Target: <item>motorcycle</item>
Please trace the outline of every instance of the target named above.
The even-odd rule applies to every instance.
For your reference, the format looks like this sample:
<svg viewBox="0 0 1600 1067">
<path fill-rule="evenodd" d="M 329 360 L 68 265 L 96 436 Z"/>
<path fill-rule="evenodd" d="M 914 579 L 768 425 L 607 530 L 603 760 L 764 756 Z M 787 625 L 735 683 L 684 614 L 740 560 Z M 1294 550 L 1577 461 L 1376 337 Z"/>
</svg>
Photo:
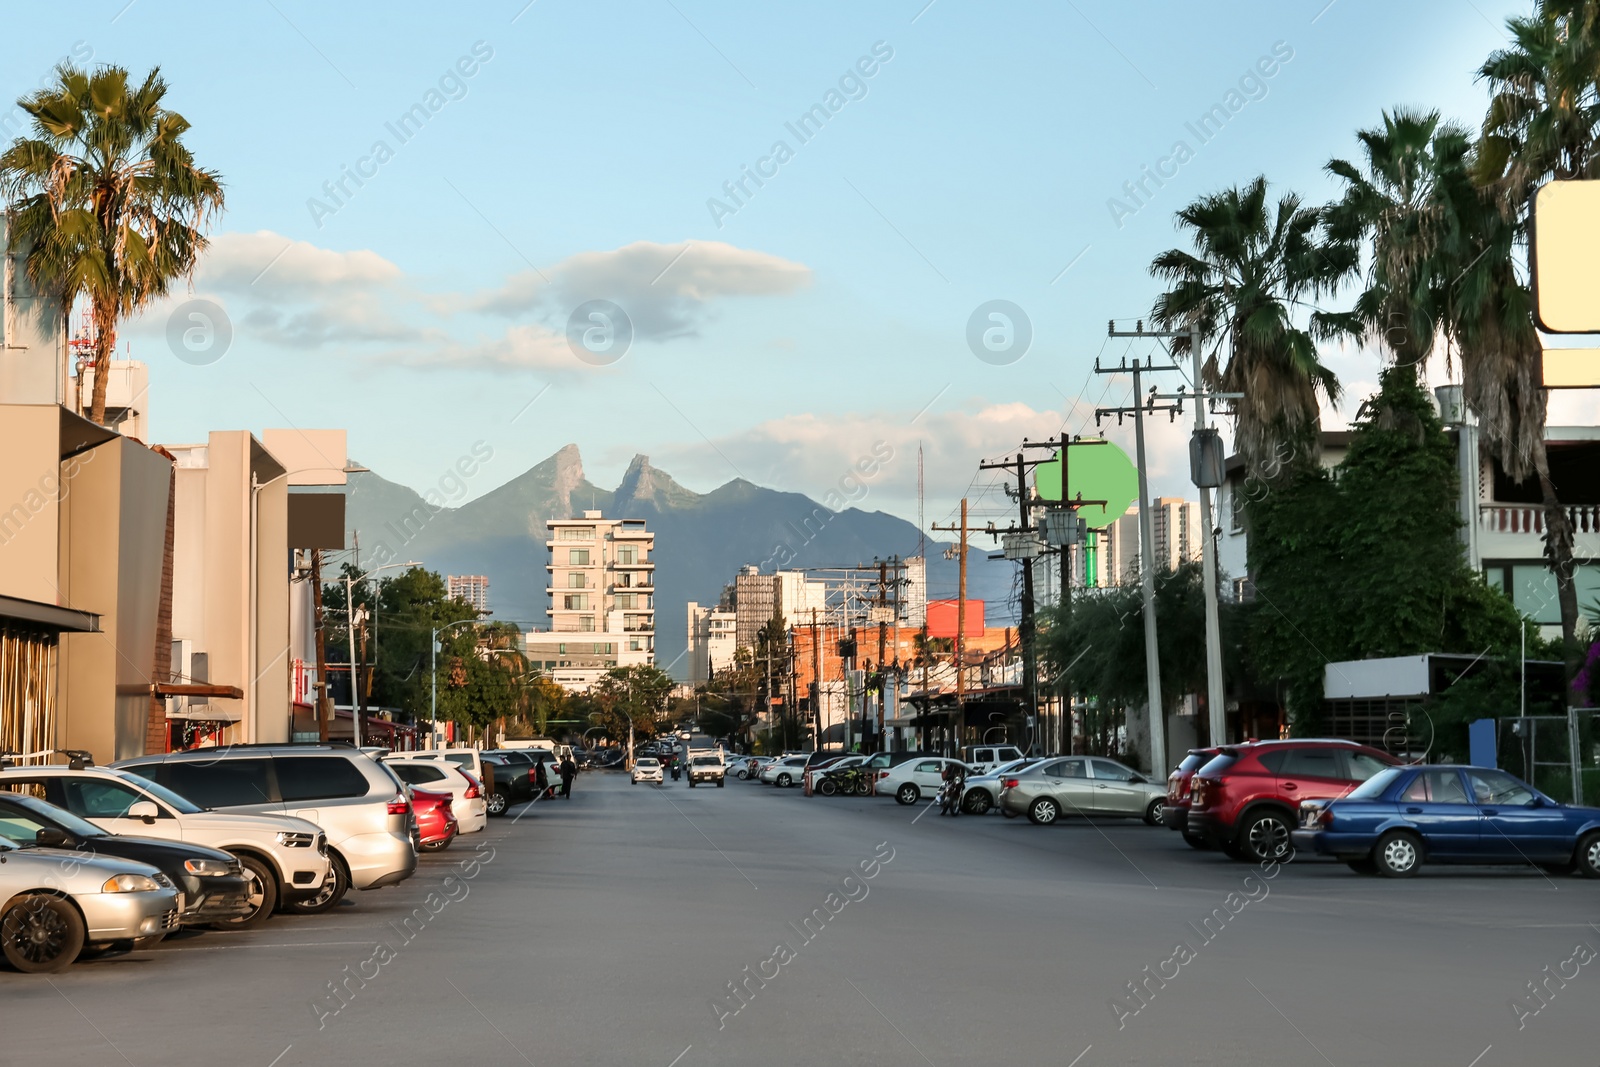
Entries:
<svg viewBox="0 0 1600 1067">
<path fill-rule="evenodd" d="M 674 781 L 680 780 L 681 774 L 681 767 L 678 761 L 674 760 L 671 765 L 671 776 Z"/>
<path fill-rule="evenodd" d="M 940 788 L 937 797 L 940 808 L 940 815 L 958 816 L 960 812 L 960 801 L 964 788 L 964 779 L 958 777 L 944 781 Z"/>
</svg>

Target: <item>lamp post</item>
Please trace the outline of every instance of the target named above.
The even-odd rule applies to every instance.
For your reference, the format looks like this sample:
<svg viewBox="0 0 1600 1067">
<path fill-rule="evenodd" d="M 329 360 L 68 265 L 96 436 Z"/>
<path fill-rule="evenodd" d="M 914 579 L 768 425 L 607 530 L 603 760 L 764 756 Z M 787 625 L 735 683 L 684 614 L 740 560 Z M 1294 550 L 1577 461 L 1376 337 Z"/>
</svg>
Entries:
<svg viewBox="0 0 1600 1067">
<path fill-rule="evenodd" d="M 349 640 L 352 677 L 352 700 L 353 740 L 356 748 L 362 747 L 362 724 L 363 702 L 360 695 L 361 681 L 357 663 L 355 631 L 355 612 L 353 600 L 353 585 L 380 571 L 400 567 L 412 568 L 422 566 L 417 560 L 374 567 L 354 577 L 347 571 L 345 576 L 346 594 L 347 636 Z"/>
<path fill-rule="evenodd" d="M 480 619 L 475 618 L 455 621 L 442 627 L 433 627 L 430 645 L 430 735 L 437 720 L 437 655 L 439 648 L 439 635 L 457 626 L 477 623 Z"/>
</svg>

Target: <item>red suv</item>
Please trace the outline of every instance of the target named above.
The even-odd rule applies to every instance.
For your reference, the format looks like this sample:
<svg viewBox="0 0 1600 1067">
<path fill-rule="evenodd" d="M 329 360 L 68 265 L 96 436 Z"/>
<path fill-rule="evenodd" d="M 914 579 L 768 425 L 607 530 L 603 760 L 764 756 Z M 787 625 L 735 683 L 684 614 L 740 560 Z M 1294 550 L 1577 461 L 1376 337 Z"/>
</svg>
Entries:
<svg viewBox="0 0 1600 1067">
<path fill-rule="evenodd" d="M 1385 752 L 1346 740 L 1264 740 L 1220 748 L 1215 756 L 1192 776 L 1185 832 L 1221 848 L 1236 859 L 1285 860 L 1290 854 L 1290 833 L 1296 825 L 1300 801 L 1338 798 L 1386 767 L 1402 763 Z"/>
<path fill-rule="evenodd" d="M 1197 848 L 1206 848 L 1210 845 L 1205 840 L 1194 835 L 1187 826 L 1190 803 L 1191 780 L 1199 769 L 1214 758 L 1220 750 L 1213 747 L 1192 749 L 1167 778 L 1167 795 L 1163 812 L 1163 822 L 1168 828 L 1182 833 L 1186 842 Z"/>
</svg>

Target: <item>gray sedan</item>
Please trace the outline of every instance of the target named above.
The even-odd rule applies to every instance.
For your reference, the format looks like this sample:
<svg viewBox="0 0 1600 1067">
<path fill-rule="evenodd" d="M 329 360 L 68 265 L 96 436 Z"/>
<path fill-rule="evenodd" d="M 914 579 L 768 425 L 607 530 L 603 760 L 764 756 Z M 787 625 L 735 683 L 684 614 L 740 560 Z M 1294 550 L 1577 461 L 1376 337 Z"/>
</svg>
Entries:
<svg viewBox="0 0 1600 1067">
<path fill-rule="evenodd" d="M 1003 763 L 991 771 L 968 779 L 963 792 L 962 811 L 968 814 L 984 814 L 996 808 L 1001 791 L 1003 781 L 1024 769 L 1042 762 L 1035 758 L 1024 758 Z"/>
<path fill-rule="evenodd" d="M 1066 815 L 1125 817 L 1142 818 L 1151 825 L 1161 824 L 1166 789 L 1117 761 L 1102 757 L 1074 756 L 1044 761 L 1003 777 L 1000 805 L 1007 814 L 1026 814 L 1034 824 L 1047 825 Z"/>
</svg>

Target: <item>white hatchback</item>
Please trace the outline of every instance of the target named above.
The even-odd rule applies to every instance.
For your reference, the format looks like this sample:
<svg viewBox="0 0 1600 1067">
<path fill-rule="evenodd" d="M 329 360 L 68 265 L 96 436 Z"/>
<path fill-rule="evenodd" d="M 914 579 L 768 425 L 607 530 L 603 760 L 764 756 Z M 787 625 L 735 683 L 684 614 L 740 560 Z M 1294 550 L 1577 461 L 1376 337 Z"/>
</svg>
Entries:
<svg viewBox="0 0 1600 1067">
<path fill-rule="evenodd" d="M 632 784 L 637 784 L 642 781 L 646 782 L 663 783 L 662 767 L 657 759 L 650 757 L 642 757 L 636 760 L 631 777 Z"/>
<path fill-rule="evenodd" d="M 452 763 L 434 760 L 391 757 L 383 759 L 383 764 L 408 785 L 430 791 L 451 793 L 452 799 L 451 808 L 458 822 L 458 833 L 465 834 L 479 832 L 485 828 L 487 817 L 487 802 L 479 781 L 471 776 L 469 772 Z"/>
</svg>

